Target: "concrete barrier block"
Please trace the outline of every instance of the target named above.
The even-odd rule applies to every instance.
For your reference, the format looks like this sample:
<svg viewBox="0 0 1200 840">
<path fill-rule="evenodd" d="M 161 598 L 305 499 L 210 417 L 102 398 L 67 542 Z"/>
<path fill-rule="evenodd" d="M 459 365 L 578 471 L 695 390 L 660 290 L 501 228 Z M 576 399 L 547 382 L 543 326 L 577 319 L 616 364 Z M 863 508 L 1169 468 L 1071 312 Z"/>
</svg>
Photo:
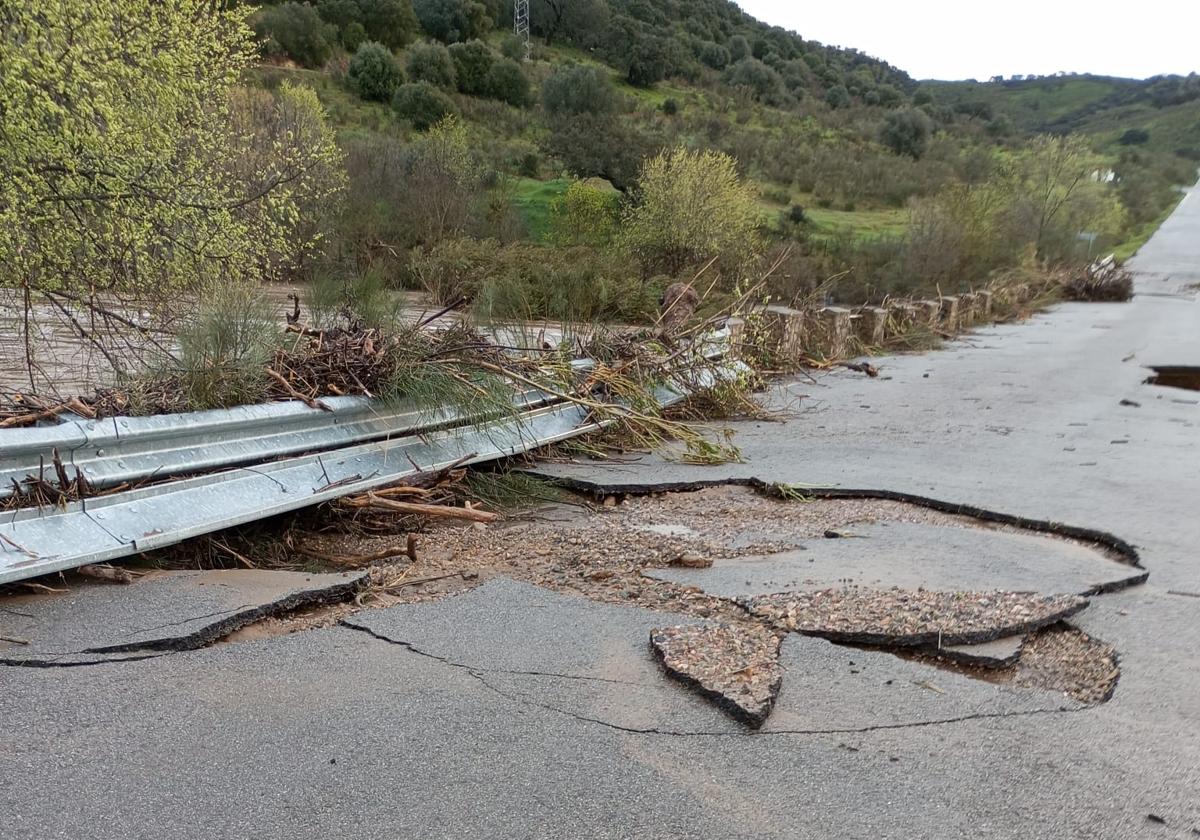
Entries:
<svg viewBox="0 0 1200 840">
<path fill-rule="evenodd" d="M 889 317 L 889 311 L 883 308 L 867 306 L 859 309 L 852 317 L 852 325 L 853 333 L 865 347 L 879 347 L 885 340 Z"/>
<path fill-rule="evenodd" d="M 939 301 L 935 300 L 917 300 L 912 305 L 916 307 L 917 315 L 917 323 L 926 326 L 935 327 L 939 325 L 940 319 L 941 305 Z"/>
<path fill-rule="evenodd" d="M 985 290 L 976 293 L 978 301 L 977 312 L 977 316 L 980 321 L 990 321 L 993 309 L 993 292 L 989 290 Z"/>
<path fill-rule="evenodd" d="M 979 321 L 979 301 L 978 294 L 974 292 L 970 292 L 959 295 L 959 322 L 960 328 L 965 329 L 971 327 Z"/>
<path fill-rule="evenodd" d="M 918 320 L 919 312 L 913 303 L 905 301 L 890 301 L 886 309 L 887 313 L 887 323 L 885 337 L 889 338 L 907 333 Z"/>
<path fill-rule="evenodd" d="M 831 359 L 844 358 L 849 352 L 849 341 L 851 334 L 851 310 L 839 307 L 829 307 L 809 313 L 805 320 L 806 325 L 804 343 L 805 351 L 812 357 L 822 359 Z"/>
<path fill-rule="evenodd" d="M 959 296 L 943 296 L 938 299 L 939 309 L 938 324 L 944 331 L 952 333 L 957 332 L 959 328 Z"/>
</svg>

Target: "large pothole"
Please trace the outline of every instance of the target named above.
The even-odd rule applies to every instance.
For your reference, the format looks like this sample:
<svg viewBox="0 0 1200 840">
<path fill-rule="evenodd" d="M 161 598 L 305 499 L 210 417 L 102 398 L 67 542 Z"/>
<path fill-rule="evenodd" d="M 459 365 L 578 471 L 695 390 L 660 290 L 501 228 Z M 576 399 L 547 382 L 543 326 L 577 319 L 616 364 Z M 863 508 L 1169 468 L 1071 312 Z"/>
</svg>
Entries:
<svg viewBox="0 0 1200 840">
<path fill-rule="evenodd" d="M 1200 366 L 1152 366 L 1153 375 L 1146 380 L 1146 384 L 1196 391 L 1200 391 Z"/>
</svg>

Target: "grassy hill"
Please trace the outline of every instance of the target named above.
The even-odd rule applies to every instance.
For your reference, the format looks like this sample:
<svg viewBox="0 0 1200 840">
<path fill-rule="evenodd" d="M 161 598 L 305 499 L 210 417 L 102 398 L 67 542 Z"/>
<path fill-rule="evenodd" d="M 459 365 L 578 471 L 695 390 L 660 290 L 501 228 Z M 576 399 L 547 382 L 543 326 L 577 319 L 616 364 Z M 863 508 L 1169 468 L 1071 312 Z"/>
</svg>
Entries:
<svg viewBox="0 0 1200 840">
<path fill-rule="evenodd" d="M 251 82 L 268 90 L 293 81 L 315 88 L 335 125 L 347 157 L 349 204 L 327 220 L 340 274 L 379 273 L 393 284 L 426 285 L 432 275 L 503 277 L 479 298 L 518 300 L 587 262 L 594 274 L 571 288 L 611 290 L 640 273 L 638 300 L 651 301 L 668 280 L 622 245 L 626 215 L 638 204 L 640 166 L 664 148 L 712 149 L 733 157 L 741 177 L 755 192 L 757 263 L 722 267 L 722 286 L 777 263 L 771 290 L 784 299 L 818 292 L 851 302 L 894 292 L 973 285 L 1014 264 L 1026 247 L 1014 242 L 964 245 L 966 232 L 930 234 L 962 213 L 963 190 L 981 192 L 1008 171 L 1028 165 L 1033 136 L 1081 132 L 1119 179 L 1106 190 L 1125 209 L 1108 213 L 1107 245 L 1133 250 L 1173 202 L 1173 185 L 1189 180 L 1200 152 L 1200 87 L 1194 78 L 1136 81 L 1087 76 L 988 83 L 916 83 L 903 71 L 854 50 L 828 47 L 754 20 L 728 0 L 532 0 L 532 51 L 508 34 L 512 3 L 501 0 L 323 0 L 264 5 L 255 16 L 265 61 Z M 429 191 L 452 188 L 419 179 L 414 169 L 428 125 L 440 114 L 455 114 L 464 130 L 470 186 L 461 189 L 449 228 L 428 226 Z M 591 197 L 603 209 L 602 237 L 565 236 L 560 228 L 568 192 L 577 179 L 599 179 L 616 188 Z M 387 95 L 375 96 L 356 77 L 356 52 L 365 41 L 380 42 L 394 67 Z M 1074 259 L 1069 230 L 1052 254 L 1040 232 L 1036 248 L 1044 260 Z M 964 253 L 946 260 L 913 254 L 917 247 L 944 253 L 953 241 Z M 1005 226 L 1008 221 L 988 217 L 974 227 Z"/>
</svg>

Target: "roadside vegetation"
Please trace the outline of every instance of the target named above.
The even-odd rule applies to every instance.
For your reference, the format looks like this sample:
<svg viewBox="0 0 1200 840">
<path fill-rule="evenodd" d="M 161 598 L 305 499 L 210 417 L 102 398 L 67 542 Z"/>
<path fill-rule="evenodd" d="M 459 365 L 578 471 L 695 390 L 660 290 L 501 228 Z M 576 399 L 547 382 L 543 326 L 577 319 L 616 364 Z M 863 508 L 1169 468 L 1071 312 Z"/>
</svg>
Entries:
<svg viewBox="0 0 1200 840">
<path fill-rule="evenodd" d="M 51 314 L 119 371 L 170 371 L 202 405 L 249 399 L 272 385 L 260 376 L 211 375 L 223 365 L 259 370 L 277 346 L 239 340 L 259 331 L 255 315 L 233 327 L 213 318 L 254 298 L 239 291 L 268 282 L 293 284 L 307 303 L 377 324 L 393 292 L 412 289 L 479 320 L 541 319 L 574 323 L 652 323 L 666 287 L 698 277 L 708 313 L 754 289 L 772 301 L 876 302 L 888 296 L 955 292 L 1011 275 L 1052 277 L 1114 247 L 1127 255 L 1155 228 L 1200 163 L 1200 84 L 1195 77 L 1131 82 L 1088 77 L 921 85 L 897 68 L 853 50 L 828 47 L 752 20 L 727 0 L 533 0 L 531 53 L 508 32 L 513 7 L 504 0 L 329 0 L 221 6 L 195 0 L 122 4 L 145 28 L 124 28 L 115 12 L 80 0 L 0 11 L 0 106 L 6 125 L 0 144 L 0 283 L 20 331 L 32 391 L 54 379 L 39 367 L 40 320 Z"/>
</svg>

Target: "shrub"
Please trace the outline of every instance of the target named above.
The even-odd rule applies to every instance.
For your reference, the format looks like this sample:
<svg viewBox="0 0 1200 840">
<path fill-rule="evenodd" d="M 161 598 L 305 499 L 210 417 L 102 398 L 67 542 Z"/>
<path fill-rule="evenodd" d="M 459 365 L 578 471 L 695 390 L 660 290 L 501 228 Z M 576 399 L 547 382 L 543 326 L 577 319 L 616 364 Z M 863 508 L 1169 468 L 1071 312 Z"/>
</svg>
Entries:
<svg viewBox="0 0 1200 840">
<path fill-rule="evenodd" d="M 615 93 L 607 73 L 599 67 L 573 64 L 557 68 L 542 84 L 542 105 L 550 114 L 591 114 L 608 113 L 615 110 L 616 102 Z"/>
<path fill-rule="evenodd" d="M 516 107 L 526 107 L 531 101 L 529 81 L 518 63 L 508 58 L 500 58 L 493 63 L 488 73 L 488 95 Z"/>
<path fill-rule="evenodd" d="M 617 189 L 625 191 L 636 183 L 640 163 L 652 147 L 651 141 L 632 126 L 604 114 L 577 114 L 572 119 L 553 120 L 550 133 L 545 142 L 545 150 L 559 160 L 567 170 L 579 177 L 600 177 L 610 181 Z"/>
<path fill-rule="evenodd" d="M 322 19 L 339 29 L 343 29 L 353 23 L 361 23 L 361 10 L 356 0 L 320 0 L 317 4 L 317 11 Z"/>
<path fill-rule="evenodd" d="M 751 55 L 751 49 L 748 40 L 742 35 L 736 35 L 728 40 L 727 45 L 731 60 L 735 62 L 743 60 Z"/>
<path fill-rule="evenodd" d="M 706 42 L 701 46 L 698 57 L 703 64 L 708 67 L 715 70 L 722 70 L 726 68 L 730 62 L 730 53 L 726 48 L 712 42 Z"/>
<path fill-rule="evenodd" d="M 445 43 L 451 43 L 480 38 L 491 28 L 491 19 L 486 6 L 472 0 L 413 0 L 413 8 L 422 29 L 431 36 Z"/>
<path fill-rule="evenodd" d="M 678 114 L 679 110 L 679 104 L 674 98 L 668 98 L 661 104 L 661 110 L 664 115 L 671 116 Z"/>
<path fill-rule="evenodd" d="M 203 303 L 197 316 L 179 335 L 178 376 L 190 410 L 199 410 L 257 403 L 265 398 L 268 384 L 263 370 L 270 362 L 274 350 L 280 343 L 281 336 L 275 312 L 256 287 L 215 283 L 202 296 Z"/>
<path fill-rule="evenodd" d="M 523 155 L 519 163 L 518 172 L 521 176 L 532 178 L 537 178 L 540 173 L 540 158 L 536 153 L 530 152 Z"/>
<path fill-rule="evenodd" d="M 460 92 L 475 96 L 485 96 L 489 94 L 490 73 L 495 56 L 491 49 L 482 41 L 475 40 L 464 43 L 451 44 L 449 51 L 455 67 L 457 87 Z"/>
<path fill-rule="evenodd" d="M 360 10 L 361 20 L 369 39 L 379 42 L 392 49 L 396 49 L 410 42 L 417 35 L 418 25 L 410 0 L 356 0 Z"/>
<path fill-rule="evenodd" d="M 576 180 L 571 183 L 565 192 L 554 201 L 552 208 L 553 240 L 560 244 L 601 246 L 610 242 L 616 232 L 619 218 L 619 193 L 607 185 L 601 186 L 585 181 Z"/>
<path fill-rule="evenodd" d="M 880 139 L 883 144 L 896 154 L 909 156 L 915 160 L 920 158 L 927 149 L 932 128 L 932 124 L 928 116 L 922 111 L 915 109 L 907 109 L 888 113 L 880 130 Z"/>
<path fill-rule="evenodd" d="M 638 42 L 630 56 L 626 75 L 629 83 L 637 87 L 650 87 L 665 78 L 667 71 L 667 59 L 664 45 L 656 38 L 647 38 Z"/>
<path fill-rule="evenodd" d="M 748 90 L 755 99 L 770 103 L 777 103 L 783 93 L 783 82 L 779 73 L 759 60 L 752 58 L 746 58 L 731 66 L 724 75 L 725 82 L 730 85 Z"/>
<path fill-rule="evenodd" d="M 366 31 L 362 24 L 356 20 L 343 27 L 340 38 L 342 45 L 347 51 L 354 52 L 363 43 L 367 41 L 367 36 Z"/>
<path fill-rule="evenodd" d="M 392 99 L 397 89 L 404 81 L 403 72 L 391 51 L 386 47 L 376 42 L 369 41 L 362 44 L 355 53 L 349 64 L 347 76 L 351 88 L 364 100 L 386 102 Z"/>
<path fill-rule="evenodd" d="M 525 41 L 514 34 L 510 33 L 501 40 L 500 51 L 502 55 L 515 61 L 522 62 L 528 58 Z"/>
<path fill-rule="evenodd" d="M 680 146 L 646 161 L 641 170 L 638 202 L 625 215 L 624 240 L 649 274 L 663 272 L 673 275 L 688 267 L 695 267 L 713 257 L 719 257 L 727 268 L 738 268 L 755 250 L 756 205 L 753 191 L 740 180 L 733 157 L 720 152 L 709 151 L 694 152 Z"/>
<path fill-rule="evenodd" d="M 440 121 L 448 115 L 455 114 L 456 110 L 452 101 L 440 90 L 427 82 L 404 83 L 396 90 L 393 100 L 393 106 L 398 115 L 410 122 L 418 130 L 426 130 Z"/>
<path fill-rule="evenodd" d="M 1136 128 L 1131 128 L 1126 131 L 1119 137 L 1117 142 L 1121 145 L 1125 146 L 1136 145 L 1142 145 L 1148 143 L 1150 139 L 1150 134 L 1148 130 Z"/>
<path fill-rule="evenodd" d="M 316 9 L 307 3 L 287 2 L 281 5 L 264 9 L 260 14 L 255 24 L 256 34 L 268 41 L 267 51 L 285 55 L 303 66 L 313 68 L 322 66 L 332 54 L 335 29 L 320 18 Z"/>
<path fill-rule="evenodd" d="M 849 92 L 845 86 L 839 84 L 831 87 L 826 91 L 825 101 L 828 106 L 834 110 L 847 107 L 851 104 L 851 100 Z"/>
<path fill-rule="evenodd" d="M 456 78 L 455 65 L 446 47 L 440 44 L 426 42 L 415 44 L 408 50 L 406 64 L 409 78 L 414 82 L 423 81 L 443 89 L 452 90 L 456 88 Z"/>
</svg>

